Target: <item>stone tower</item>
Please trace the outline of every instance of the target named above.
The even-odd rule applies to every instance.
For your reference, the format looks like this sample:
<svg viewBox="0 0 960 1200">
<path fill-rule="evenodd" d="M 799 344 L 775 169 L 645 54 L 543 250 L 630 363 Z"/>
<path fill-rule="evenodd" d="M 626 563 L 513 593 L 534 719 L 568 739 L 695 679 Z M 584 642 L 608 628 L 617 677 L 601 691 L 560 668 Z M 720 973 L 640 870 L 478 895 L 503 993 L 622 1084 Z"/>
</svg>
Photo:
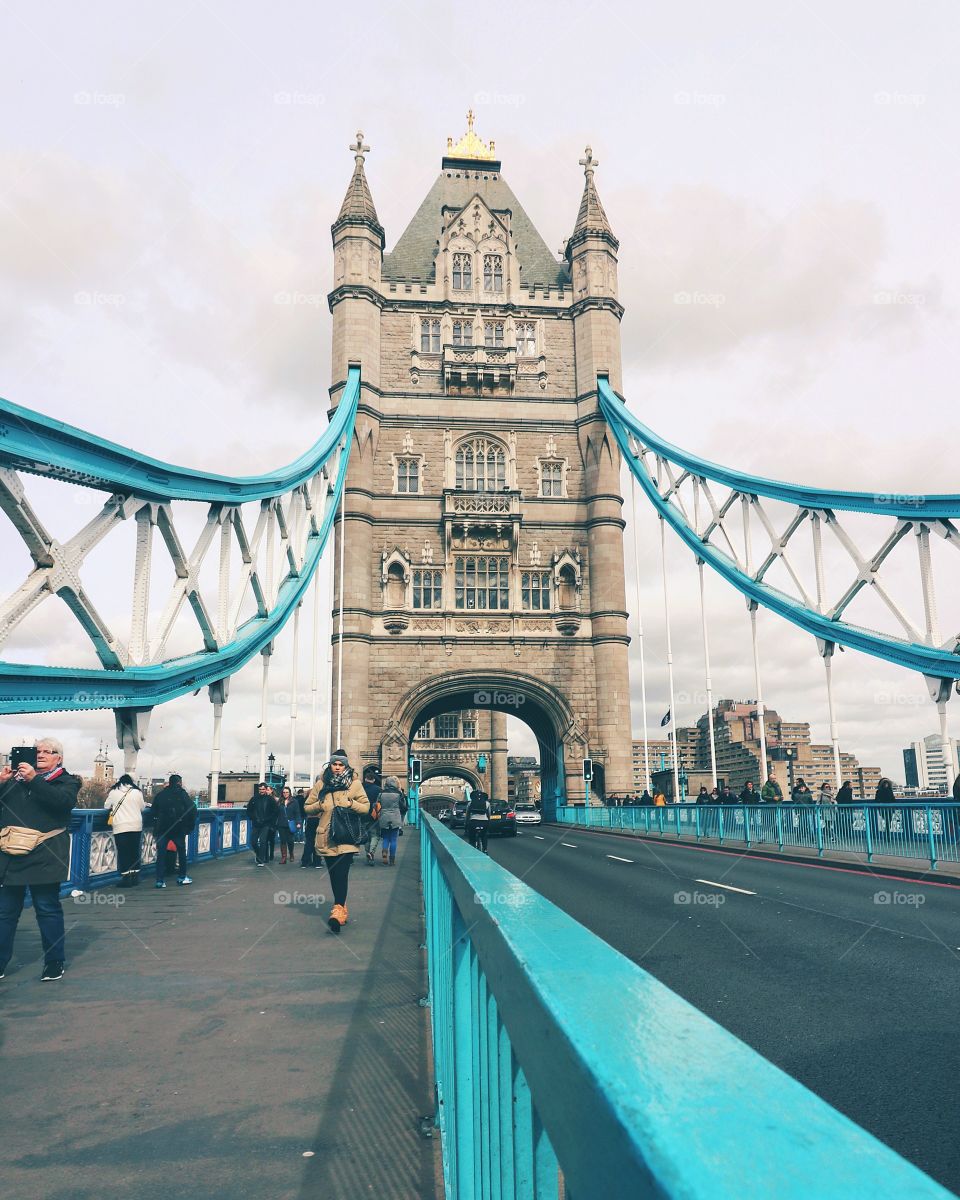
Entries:
<svg viewBox="0 0 960 1200">
<path fill-rule="evenodd" d="M 342 742 L 355 762 L 378 761 L 385 772 L 405 776 L 411 739 L 424 723 L 446 712 L 474 711 L 490 736 L 492 794 L 506 799 L 506 714 L 527 722 L 539 743 L 544 805 L 583 801 L 582 760 L 589 755 L 600 766 L 598 791 L 632 791 L 631 734 L 619 458 L 597 405 L 597 374 L 621 388 L 617 248 L 594 183 L 595 160 L 586 149 L 584 194 L 563 262 L 553 256 L 502 176 L 494 148 L 475 133 L 470 112 L 467 133 L 455 146 L 450 138 L 438 178 L 389 255 L 365 174 L 363 134 L 357 136 L 354 173 L 332 232 L 334 251 L 332 404 L 338 403 L 350 364 L 360 364 L 362 392 L 345 498 Z M 437 763 L 429 771 L 471 779 L 470 763 Z"/>
</svg>

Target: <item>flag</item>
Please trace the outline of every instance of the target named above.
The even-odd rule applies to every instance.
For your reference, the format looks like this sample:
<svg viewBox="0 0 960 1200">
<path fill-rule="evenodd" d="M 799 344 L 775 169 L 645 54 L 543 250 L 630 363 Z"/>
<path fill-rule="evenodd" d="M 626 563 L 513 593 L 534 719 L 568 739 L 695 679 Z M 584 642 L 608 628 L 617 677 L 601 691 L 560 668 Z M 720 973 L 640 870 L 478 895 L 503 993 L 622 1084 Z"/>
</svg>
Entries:
<svg viewBox="0 0 960 1200">
<path fill-rule="evenodd" d="M 661 727 L 664 727 L 670 724 L 671 720 L 671 711 L 668 709 L 661 721 Z"/>
</svg>

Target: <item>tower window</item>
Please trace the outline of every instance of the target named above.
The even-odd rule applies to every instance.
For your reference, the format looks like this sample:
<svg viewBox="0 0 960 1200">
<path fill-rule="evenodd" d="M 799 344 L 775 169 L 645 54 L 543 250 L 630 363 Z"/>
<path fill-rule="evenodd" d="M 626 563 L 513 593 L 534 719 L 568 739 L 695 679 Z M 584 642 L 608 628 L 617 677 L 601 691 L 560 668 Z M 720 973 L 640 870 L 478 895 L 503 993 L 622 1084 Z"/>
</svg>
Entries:
<svg viewBox="0 0 960 1200">
<path fill-rule="evenodd" d="M 453 257 L 453 281 L 452 285 L 454 290 L 472 290 L 472 255 L 468 253 L 455 253 Z"/>
<path fill-rule="evenodd" d="M 471 491 L 500 491 L 506 487 L 505 471 L 506 459 L 504 447 L 485 438 L 475 438 L 459 445 L 456 455 L 456 487 Z"/>
<path fill-rule="evenodd" d="M 483 256 L 484 290 L 488 292 L 498 292 L 503 290 L 503 256 L 498 254 L 488 254 Z"/>
<path fill-rule="evenodd" d="M 563 486 L 563 463 L 559 461 L 541 460 L 541 489 L 540 493 L 542 497 L 562 497 L 564 493 Z"/>
<path fill-rule="evenodd" d="M 484 322 L 484 341 L 486 347 L 504 347 L 504 322 Z"/>
<path fill-rule="evenodd" d="M 440 320 L 421 320 L 421 332 L 420 349 L 422 353 L 438 353 L 440 349 Z"/>
<path fill-rule="evenodd" d="M 468 610 L 506 610 L 509 606 L 509 559 L 505 556 L 465 556 L 457 558 L 455 566 L 455 608 Z"/>
<path fill-rule="evenodd" d="M 522 605 L 525 610 L 545 611 L 550 609 L 550 571 L 531 571 L 522 573 L 521 581 L 522 599 Z"/>
<path fill-rule="evenodd" d="M 442 714 L 436 718 L 436 734 L 437 738 L 451 739 L 457 739 L 459 734 L 459 722 L 457 714 Z"/>
<path fill-rule="evenodd" d="M 453 344 L 456 346 L 473 346 L 473 325 L 471 321 L 455 321 L 453 324 Z"/>
<path fill-rule="evenodd" d="M 398 494 L 420 494 L 420 471 L 421 461 L 419 457 L 404 457 L 397 460 L 397 486 L 396 490 Z"/>
<path fill-rule="evenodd" d="M 469 718 L 464 718 L 462 722 L 462 739 L 475 739 L 477 736 L 477 723 L 475 719 Z"/>
<path fill-rule="evenodd" d="M 536 357 L 536 342 L 535 325 L 531 323 L 517 323 L 517 352 L 519 357 Z"/>
<path fill-rule="evenodd" d="M 440 609 L 442 605 L 442 571 L 433 569 L 414 569 L 413 574 L 413 608 L 421 610 L 426 609 Z"/>
</svg>

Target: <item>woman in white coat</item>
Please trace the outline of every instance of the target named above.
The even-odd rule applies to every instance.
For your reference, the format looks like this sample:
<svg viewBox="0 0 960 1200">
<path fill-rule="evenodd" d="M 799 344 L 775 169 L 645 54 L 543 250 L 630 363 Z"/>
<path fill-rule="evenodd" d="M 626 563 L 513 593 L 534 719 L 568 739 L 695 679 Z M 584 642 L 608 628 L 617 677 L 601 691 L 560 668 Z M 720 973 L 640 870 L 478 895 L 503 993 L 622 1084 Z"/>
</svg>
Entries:
<svg viewBox="0 0 960 1200">
<path fill-rule="evenodd" d="M 118 886 L 124 888 L 139 885 L 140 853 L 143 824 L 143 811 L 146 806 L 144 796 L 129 774 L 123 774 L 107 795 L 104 806 L 112 816 L 111 828 L 117 848 L 118 869 L 121 877 Z"/>
</svg>

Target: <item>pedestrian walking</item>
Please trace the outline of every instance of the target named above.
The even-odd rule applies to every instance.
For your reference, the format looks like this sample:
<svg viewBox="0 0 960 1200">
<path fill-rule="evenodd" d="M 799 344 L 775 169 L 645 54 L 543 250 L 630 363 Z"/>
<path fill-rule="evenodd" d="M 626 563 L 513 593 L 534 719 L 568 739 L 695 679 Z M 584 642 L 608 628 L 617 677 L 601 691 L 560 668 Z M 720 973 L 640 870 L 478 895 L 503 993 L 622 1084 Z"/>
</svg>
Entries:
<svg viewBox="0 0 960 1200">
<path fill-rule="evenodd" d="M 306 813 L 305 807 L 307 798 L 305 794 L 301 803 L 301 810 L 303 817 L 303 848 L 300 864 L 301 868 L 322 868 L 322 862 L 316 850 L 316 834 L 319 823 L 319 816 Z M 315 784 L 322 784 L 323 775 L 317 775 L 314 781 Z"/>
<path fill-rule="evenodd" d="M 465 830 L 465 835 L 467 842 L 486 854 L 488 851 L 488 838 L 491 810 L 488 793 L 476 789 L 472 794 L 466 813 Z"/>
<path fill-rule="evenodd" d="M 69 878 L 70 847 L 69 822 L 83 780 L 63 769 L 63 745 L 55 739 L 43 738 L 20 761 L 12 754 L 11 763 L 0 770 L 0 980 L 12 955 L 16 929 L 29 889 L 43 949 L 42 981 L 57 981 L 64 975 L 65 959 L 64 917 L 59 895 L 61 883 Z"/>
<path fill-rule="evenodd" d="M 380 806 L 379 799 L 381 791 L 379 776 L 379 771 L 371 765 L 364 768 L 362 784 L 370 806 L 369 814 L 365 819 L 365 826 L 368 839 L 366 846 L 366 858 L 368 865 L 374 865 L 376 849 L 380 841 Z"/>
<path fill-rule="evenodd" d="M 812 843 L 815 836 L 815 816 L 813 808 L 814 798 L 804 779 L 799 777 L 792 793 L 792 802 L 803 807 L 799 810 L 795 819 L 795 823 Z"/>
<path fill-rule="evenodd" d="M 832 785 L 825 781 L 821 786 L 817 799 L 817 814 L 822 822 L 825 840 L 833 840 L 836 812 L 836 799 Z"/>
<path fill-rule="evenodd" d="M 254 795 L 247 804 L 246 809 L 251 828 L 250 845 L 254 852 L 256 867 L 263 867 L 267 865 L 269 850 L 274 834 L 277 816 L 277 807 L 272 788 L 264 782 L 260 782 Z"/>
<path fill-rule="evenodd" d="M 189 885 L 193 882 L 187 873 L 186 837 L 196 825 L 196 808 L 191 798 L 182 785 L 182 777 L 178 774 L 171 774 L 167 785 L 159 791 L 153 799 L 151 816 L 156 844 L 156 888 L 165 888 L 166 852 L 169 843 L 173 843 L 177 858 L 177 881 L 179 886 Z"/>
<path fill-rule="evenodd" d="M 327 866 L 334 902 L 327 924 L 332 932 L 339 933 L 348 920 L 347 900 L 349 872 L 353 859 L 358 852 L 363 833 L 362 824 L 357 818 L 369 813 L 370 804 L 360 780 L 351 767 L 346 752 L 342 748 L 335 751 L 320 780 L 313 787 L 305 803 L 305 812 L 309 815 L 317 814 L 319 821 L 316 834 L 316 850 Z"/>
<path fill-rule="evenodd" d="M 779 803 L 783 801 L 783 792 L 781 786 L 776 778 L 775 772 L 772 770 L 768 773 L 768 777 L 761 790 L 761 798 L 764 803 Z"/>
<path fill-rule="evenodd" d="M 118 869 L 120 876 L 118 887 L 127 888 L 139 885 L 140 857 L 143 823 L 143 814 L 146 804 L 143 794 L 129 774 L 123 774 L 108 793 L 104 803 L 116 847 Z"/>
<path fill-rule="evenodd" d="M 383 843 L 382 856 L 384 865 L 395 865 L 398 841 L 406 810 L 406 801 L 396 776 L 388 776 L 379 797 L 381 809 L 379 824 Z"/>
<path fill-rule="evenodd" d="M 281 855 L 281 865 L 287 864 L 289 855 L 289 862 L 293 864 L 295 839 L 296 817 L 298 807 L 291 788 L 285 784 L 281 789 L 278 801 L 277 823 L 276 827 L 279 835 Z"/>
<path fill-rule="evenodd" d="M 836 805 L 841 806 L 853 805 L 856 802 L 853 793 L 852 784 L 848 781 L 844 781 L 836 794 Z"/>
</svg>

